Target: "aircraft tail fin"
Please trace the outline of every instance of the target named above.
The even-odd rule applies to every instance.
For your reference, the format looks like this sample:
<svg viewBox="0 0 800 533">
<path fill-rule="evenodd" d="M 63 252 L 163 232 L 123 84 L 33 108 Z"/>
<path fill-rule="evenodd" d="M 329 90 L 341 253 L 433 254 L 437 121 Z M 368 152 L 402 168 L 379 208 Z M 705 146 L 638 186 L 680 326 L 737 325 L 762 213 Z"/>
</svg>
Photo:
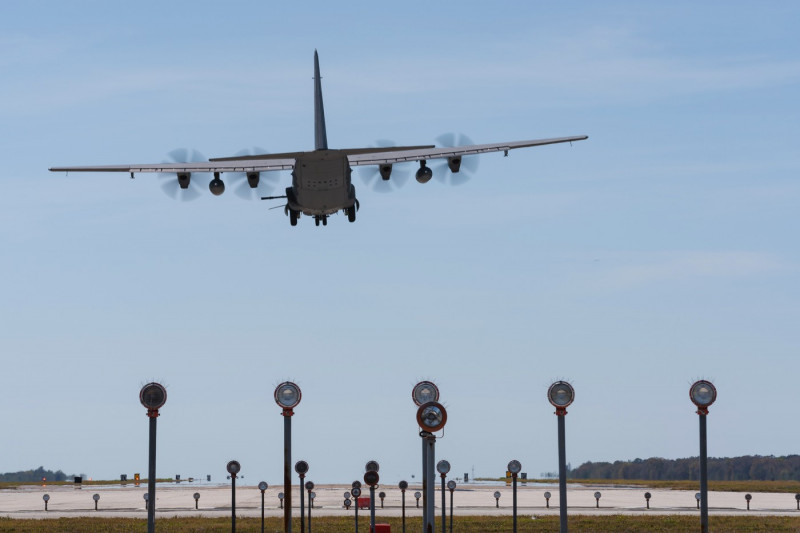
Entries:
<svg viewBox="0 0 800 533">
<path fill-rule="evenodd" d="M 314 82 L 315 86 L 314 93 L 315 119 L 315 150 L 328 150 L 326 129 L 323 102 L 318 55 L 315 49 L 314 60 Z"/>
</svg>

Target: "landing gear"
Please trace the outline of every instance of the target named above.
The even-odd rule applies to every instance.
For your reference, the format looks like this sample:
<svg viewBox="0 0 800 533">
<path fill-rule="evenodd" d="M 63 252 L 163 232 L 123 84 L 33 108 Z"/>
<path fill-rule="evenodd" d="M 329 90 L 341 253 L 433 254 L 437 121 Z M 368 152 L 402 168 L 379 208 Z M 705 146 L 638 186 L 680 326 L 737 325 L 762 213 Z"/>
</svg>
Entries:
<svg viewBox="0 0 800 533">
<path fill-rule="evenodd" d="M 327 226 L 327 215 L 319 215 L 315 216 L 315 226 L 319 226 L 321 221 L 323 226 Z"/>
<path fill-rule="evenodd" d="M 356 209 L 357 211 L 356 205 L 354 205 L 347 209 L 347 214 L 349 222 L 355 222 L 356 218 Z"/>
<path fill-rule="evenodd" d="M 292 209 L 289 209 L 289 213 L 290 221 L 291 226 L 295 226 L 297 225 L 298 217 L 298 212 Z"/>
</svg>

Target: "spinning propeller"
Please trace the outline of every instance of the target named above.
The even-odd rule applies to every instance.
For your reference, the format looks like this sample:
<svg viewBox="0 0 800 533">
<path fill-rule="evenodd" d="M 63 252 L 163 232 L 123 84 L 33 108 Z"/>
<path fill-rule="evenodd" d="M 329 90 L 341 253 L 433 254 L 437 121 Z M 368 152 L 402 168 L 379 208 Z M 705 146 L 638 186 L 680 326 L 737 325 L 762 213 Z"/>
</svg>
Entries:
<svg viewBox="0 0 800 533">
<path fill-rule="evenodd" d="M 175 173 L 159 173 L 158 176 L 161 182 L 161 188 L 170 197 L 177 200 L 188 201 L 196 199 L 200 197 L 202 188 L 207 186 L 210 180 L 211 173 L 192 173 L 188 178 L 188 182 L 185 175 L 178 175 Z M 207 159 L 199 151 L 182 148 L 171 151 L 168 155 L 169 160 L 164 163 L 186 163 L 207 162 Z"/>
<path fill-rule="evenodd" d="M 404 163 L 400 166 L 394 165 L 366 166 L 359 169 L 359 174 L 362 180 L 375 191 L 383 193 L 390 192 L 399 188 L 406 184 L 411 175 L 410 167 Z M 398 146 L 393 141 L 383 139 L 376 141 L 373 147 L 380 148 L 386 148 Z M 382 166 L 384 173 L 388 170 L 390 174 L 390 179 L 385 179 L 381 174 Z"/>
<path fill-rule="evenodd" d="M 235 194 L 243 199 L 258 199 L 264 196 L 268 196 L 273 191 L 280 180 L 280 176 L 278 172 L 268 172 L 248 174 L 244 172 L 235 172 L 222 175 L 236 188 L 233 189 Z M 237 157 L 252 156 L 257 155 L 266 155 L 270 153 L 259 147 L 251 147 L 253 148 L 241 150 L 234 155 Z"/>
<path fill-rule="evenodd" d="M 478 158 L 473 156 L 467 156 L 465 157 L 459 157 L 458 161 L 454 160 L 449 163 L 447 159 L 439 160 L 432 160 L 430 166 L 433 172 L 433 177 L 438 181 L 450 185 L 461 185 L 467 182 L 477 170 L 478 166 Z M 475 144 L 470 138 L 463 134 L 445 133 L 436 138 L 437 147 L 454 147 Z M 459 169 L 457 173 L 450 170 L 451 163 L 454 167 Z"/>
</svg>

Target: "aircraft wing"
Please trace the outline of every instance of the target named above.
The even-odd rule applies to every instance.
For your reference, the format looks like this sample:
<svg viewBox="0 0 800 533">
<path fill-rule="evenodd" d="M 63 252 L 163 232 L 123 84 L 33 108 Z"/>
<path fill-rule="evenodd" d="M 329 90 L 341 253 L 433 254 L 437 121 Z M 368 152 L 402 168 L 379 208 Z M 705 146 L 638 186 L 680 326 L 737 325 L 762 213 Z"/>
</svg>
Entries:
<svg viewBox="0 0 800 533">
<path fill-rule="evenodd" d="M 406 150 L 388 149 L 384 152 L 376 152 L 348 155 L 349 163 L 354 166 L 401 163 L 401 162 L 440 159 L 501 151 L 506 153 L 510 150 L 514 149 L 585 140 L 588 136 L 578 136 L 511 142 L 436 148 L 425 148 Z"/>
<path fill-rule="evenodd" d="M 294 158 L 268 158 L 262 159 L 235 160 L 220 162 L 163 163 L 149 164 L 98 166 L 53 167 L 48 170 L 55 172 L 124 172 L 133 174 L 145 172 L 164 173 L 195 173 L 258 172 L 288 170 L 293 169 L 295 162 Z"/>
</svg>

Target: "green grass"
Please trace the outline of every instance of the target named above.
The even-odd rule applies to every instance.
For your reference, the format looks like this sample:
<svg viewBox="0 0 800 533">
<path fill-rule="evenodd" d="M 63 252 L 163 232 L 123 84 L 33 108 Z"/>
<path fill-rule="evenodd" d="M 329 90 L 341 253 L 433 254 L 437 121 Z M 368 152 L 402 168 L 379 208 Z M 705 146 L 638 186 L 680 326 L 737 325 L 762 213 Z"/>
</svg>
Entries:
<svg viewBox="0 0 800 533">
<path fill-rule="evenodd" d="M 612 515 L 608 516 L 574 516 L 569 518 L 569 530 L 573 533 L 681 533 L 699 530 L 699 518 L 690 516 L 631 516 Z M 37 520 L 14 520 L 0 517 L 0 532 L 29 533 L 130 533 L 147 532 L 146 520 L 138 519 L 69 518 Z M 800 517 L 723 517 L 710 517 L 709 526 L 714 533 L 769 533 L 800 532 Z M 158 520 L 156 524 L 158 533 L 198 533 L 227 532 L 231 530 L 230 518 L 173 518 Z M 478 533 L 511 532 L 513 519 L 509 517 L 454 517 L 453 533 Z M 538 517 L 531 519 L 530 515 L 518 518 L 518 531 L 526 533 L 551 533 L 559 530 L 559 518 L 555 516 Z M 313 520 L 313 532 L 318 533 L 350 533 L 353 529 L 353 518 L 320 517 Z M 260 518 L 239 518 L 237 522 L 237 533 L 260 532 Z M 266 524 L 265 531 L 271 533 L 283 532 L 282 518 L 268 518 Z M 407 519 L 407 531 L 414 533 L 421 530 L 421 518 Z M 381 523 L 390 523 L 393 532 L 401 532 L 400 518 L 380 518 Z M 369 529 L 368 520 L 360 520 L 358 528 L 366 533 Z M 299 519 L 293 522 L 293 531 L 299 531 Z"/>
</svg>

